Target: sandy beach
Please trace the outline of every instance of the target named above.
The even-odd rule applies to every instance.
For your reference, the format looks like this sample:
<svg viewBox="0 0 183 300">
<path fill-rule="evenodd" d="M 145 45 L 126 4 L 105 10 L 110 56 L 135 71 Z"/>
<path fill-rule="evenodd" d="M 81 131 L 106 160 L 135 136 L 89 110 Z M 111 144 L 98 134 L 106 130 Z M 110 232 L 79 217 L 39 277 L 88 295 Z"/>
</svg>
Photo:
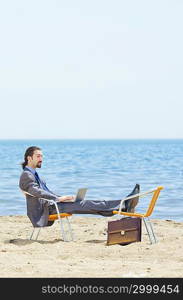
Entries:
<svg viewBox="0 0 183 300">
<path fill-rule="evenodd" d="M 125 246 L 116 245 L 106 246 L 107 235 L 106 232 L 107 226 L 107 222 L 114 218 L 104 218 L 73 216 L 71 221 L 75 234 L 76 241 L 72 242 L 63 242 L 60 236 L 60 231 L 59 224 L 56 222 L 51 226 L 41 230 L 38 241 L 32 241 L 28 239 L 32 230 L 32 226 L 27 216 L 1 216 L 0 219 L 0 277 L 24 277 L 42 277 L 54 277 L 67 278 L 71 277 L 82 278 L 91 277 L 95 278 L 100 277 L 107 277 L 122 278 L 131 277 L 135 278 L 144 277 L 183 277 L 183 223 L 170 220 L 152 220 L 153 226 L 158 239 L 158 243 L 151 246 L 143 224 L 142 231 L 142 242 L 134 243 Z"/>
</svg>

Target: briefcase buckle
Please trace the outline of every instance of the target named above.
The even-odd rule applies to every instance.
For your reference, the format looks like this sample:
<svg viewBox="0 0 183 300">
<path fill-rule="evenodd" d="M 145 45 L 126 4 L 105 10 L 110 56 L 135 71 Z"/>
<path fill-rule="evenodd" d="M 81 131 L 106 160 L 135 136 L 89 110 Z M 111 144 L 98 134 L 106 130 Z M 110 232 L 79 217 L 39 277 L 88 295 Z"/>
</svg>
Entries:
<svg viewBox="0 0 183 300">
<path fill-rule="evenodd" d="M 125 231 L 123 229 L 120 233 L 122 236 L 125 235 Z"/>
</svg>

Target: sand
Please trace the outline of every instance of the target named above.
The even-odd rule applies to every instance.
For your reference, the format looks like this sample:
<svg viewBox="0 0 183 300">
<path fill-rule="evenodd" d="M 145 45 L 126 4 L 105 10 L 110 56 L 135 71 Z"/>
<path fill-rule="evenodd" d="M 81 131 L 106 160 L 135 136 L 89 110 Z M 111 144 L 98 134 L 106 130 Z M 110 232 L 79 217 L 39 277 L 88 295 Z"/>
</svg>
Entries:
<svg viewBox="0 0 183 300">
<path fill-rule="evenodd" d="M 119 278 L 160 277 L 183 277 L 183 223 L 170 220 L 152 220 L 153 227 L 158 239 L 158 243 L 151 245 L 143 224 L 142 231 L 142 242 L 134 243 L 125 246 L 116 245 L 106 246 L 107 237 L 106 230 L 108 221 L 114 218 L 105 217 L 101 218 L 81 216 L 73 216 L 71 221 L 75 234 L 76 241 L 72 242 L 63 242 L 60 236 L 60 228 L 57 220 L 52 226 L 41 229 L 38 241 L 32 241 L 28 239 L 32 229 L 32 226 L 27 216 L 0 216 L 0 278 L 6 277 L 10 278 L 21 277 L 37 277 L 46 278 L 54 277 L 67 278 L 71 277 L 82 278 L 90 277 L 94 278 L 101 277 Z"/>
</svg>

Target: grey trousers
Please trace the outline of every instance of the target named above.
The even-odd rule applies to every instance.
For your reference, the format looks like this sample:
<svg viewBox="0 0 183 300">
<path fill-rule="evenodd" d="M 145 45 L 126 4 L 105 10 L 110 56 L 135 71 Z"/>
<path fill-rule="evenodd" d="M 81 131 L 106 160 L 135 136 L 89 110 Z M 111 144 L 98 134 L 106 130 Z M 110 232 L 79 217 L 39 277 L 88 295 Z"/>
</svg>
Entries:
<svg viewBox="0 0 183 300">
<path fill-rule="evenodd" d="M 58 206 L 60 213 L 64 213 L 81 214 L 96 214 L 104 216 L 111 216 L 113 215 L 112 211 L 114 210 L 118 210 L 121 202 L 121 200 L 82 200 L 84 201 L 70 202 L 62 202 L 58 203 Z M 56 210 L 54 204 L 49 207 L 50 214 L 56 214 Z M 125 208 L 124 205 L 123 203 L 122 209 L 124 212 Z"/>
</svg>

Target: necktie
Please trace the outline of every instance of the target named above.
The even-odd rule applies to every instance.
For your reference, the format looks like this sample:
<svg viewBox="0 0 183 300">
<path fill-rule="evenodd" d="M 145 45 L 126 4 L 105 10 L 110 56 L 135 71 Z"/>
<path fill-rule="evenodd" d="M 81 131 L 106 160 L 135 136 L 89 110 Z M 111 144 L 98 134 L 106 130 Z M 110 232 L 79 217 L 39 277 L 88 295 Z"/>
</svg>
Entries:
<svg viewBox="0 0 183 300">
<path fill-rule="evenodd" d="M 35 177 L 37 182 L 41 187 L 41 181 L 37 172 L 35 172 Z"/>
<path fill-rule="evenodd" d="M 35 172 L 35 177 L 38 184 L 42 189 L 47 191 L 50 192 L 46 185 L 45 184 L 40 178 L 37 172 Z"/>
</svg>

